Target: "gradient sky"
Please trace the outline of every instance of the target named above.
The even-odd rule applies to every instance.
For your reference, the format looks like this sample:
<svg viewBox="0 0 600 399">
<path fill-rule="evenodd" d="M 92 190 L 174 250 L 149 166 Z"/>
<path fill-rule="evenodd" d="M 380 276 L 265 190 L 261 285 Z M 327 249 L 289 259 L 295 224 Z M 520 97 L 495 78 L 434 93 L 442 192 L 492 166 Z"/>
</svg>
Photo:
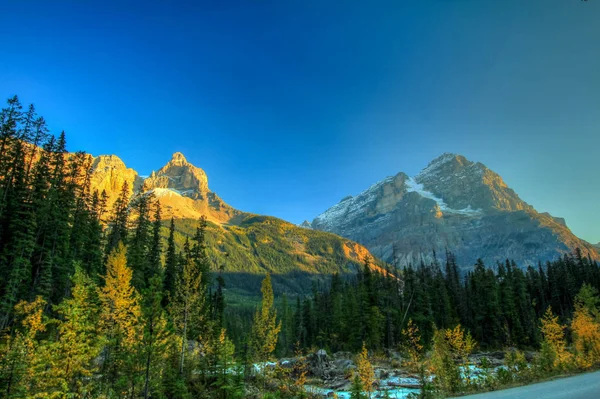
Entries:
<svg viewBox="0 0 600 399">
<path fill-rule="evenodd" d="M 84 150 L 95 155 L 114 153 L 143 175 L 163 165 L 175 151 L 182 151 L 191 162 L 207 171 L 210 187 L 232 206 L 247 211 L 272 215 L 297 223 L 314 217 L 349 194 L 355 195 L 375 182 L 402 170 L 412 176 L 443 152 L 458 152 L 495 170 L 525 200 L 540 210 L 564 217 L 577 235 L 596 244 L 600 239 L 600 0 L 523 0 L 289 1 L 192 2 L 138 1 L 103 2 L 0 0 L 0 95 L 4 99 L 17 93 L 24 103 L 34 103 L 55 133 L 66 130 L 69 150 Z"/>
</svg>

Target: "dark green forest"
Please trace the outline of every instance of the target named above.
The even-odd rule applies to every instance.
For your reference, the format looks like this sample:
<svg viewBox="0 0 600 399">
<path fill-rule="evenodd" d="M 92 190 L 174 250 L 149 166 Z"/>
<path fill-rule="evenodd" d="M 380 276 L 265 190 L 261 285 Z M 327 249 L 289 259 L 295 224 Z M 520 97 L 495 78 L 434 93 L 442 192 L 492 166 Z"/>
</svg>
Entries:
<svg viewBox="0 0 600 399">
<path fill-rule="evenodd" d="M 304 348 L 321 347 L 334 351 L 359 351 L 364 341 L 372 349 L 395 349 L 402 343 L 402 330 L 410 318 L 421 332 L 423 342 L 430 342 L 435 329 L 448 329 L 460 324 L 468 330 L 483 349 L 499 349 L 510 346 L 533 349 L 538 348 L 542 338 L 539 330 L 540 320 L 549 305 L 564 323 L 572 317 L 575 307 L 575 297 L 584 284 L 600 290 L 600 271 L 598 263 L 582 256 L 578 249 L 573 253 L 555 261 L 520 269 L 515 263 L 508 260 L 488 268 L 480 261 L 466 275 L 461 275 L 451 252 L 446 253 L 445 261 L 397 269 L 389 267 L 390 278 L 371 271 L 367 261 L 361 272 L 351 279 L 345 279 L 335 276 L 327 287 L 314 288 L 313 295 L 296 299 L 296 304 L 286 301 L 281 312 L 283 320 L 282 353 L 290 353 L 293 343 L 299 340 Z"/>
</svg>

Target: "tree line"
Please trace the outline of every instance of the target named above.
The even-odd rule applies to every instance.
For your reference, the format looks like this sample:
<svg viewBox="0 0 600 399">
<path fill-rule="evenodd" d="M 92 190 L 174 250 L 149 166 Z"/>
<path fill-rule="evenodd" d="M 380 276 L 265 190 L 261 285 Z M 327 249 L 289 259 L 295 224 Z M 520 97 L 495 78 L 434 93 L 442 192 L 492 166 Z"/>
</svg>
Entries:
<svg viewBox="0 0 600 399">
<path fill-rule="evenodd" d="M 597 262 L 583 256 L 578 249 L 572 254 L 566 254 L 558 260 L 521 269 L 512 261 L 501 262 L 488 269 L 480 259 L 466 274 L 461 272 L 451 252 L 447 252 L 445 262 L 436 261 L 416 267 L 395 268 L 389 265 L 386 274 L 374 272 L 370 266 L 369 258 L 353 279 L 343 279 L 335 274 L 327 287 L 314 287 L 312 295 L 296 299 L 295 307 L 285 297 L 280 308 L 283 323 L 279 353 L 283 355 L 293 353 L 294 343 L 299 342 L 303 348 L 319 347 L 337 351 L 359 351 L 364 343 L 372 350 L 395 349 L 402 341 L 402 332 L 410 319 L 420 331 L 423 341 L 430 344 L 436 329 L 452 328 L 459 324 L 469 331 L 482 348 L 498 349 L 510 346 L 533 349 L 538 348 L 541 342 L 540 321 L 549 306 L 562 322 L 567 322 L 573 315 L 576 305 L 575 297 L 584 284 L 600 290 L 600 268 Z"/>
</svg>

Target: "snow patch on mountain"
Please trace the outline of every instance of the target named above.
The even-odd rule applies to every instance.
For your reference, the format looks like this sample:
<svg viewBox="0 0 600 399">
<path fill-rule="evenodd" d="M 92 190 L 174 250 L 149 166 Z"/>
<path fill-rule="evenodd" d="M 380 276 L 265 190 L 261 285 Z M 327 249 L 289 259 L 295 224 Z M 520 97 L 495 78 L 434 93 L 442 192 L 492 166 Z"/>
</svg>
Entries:
<svg viewBox="0 0 600 399">
<path fill-rule="evenodd" d="M 385 179 L 374 184 L 356 196 L 355 197 L 351 196 L 344 197 L 339 203 L 333 206 L 315 218 L 313 223 L 317 223 L 325 230 L 332 227 L 332 226 L 350 215 L 358 214 L 366 207 L 378 198 L 378 191 L 380 187 L 393 181 L 394 177 L 390 176 Z"/>
<path fill-rule="evenodd" d="M 167 196 L 182 196 L 182 193 L 178 190 L 170 188 L 155 188 L 150 190 L 145 193 L 147 195 L 154 194 L 155 197 L 159 198 Z"/>
<path fill-rule="evenodd" d="M 460 214 L 468 216 L 476 216 L 482 214 L 482 209 L 472 209 L 470 205 L 463 209 L 452 209 L 446 204 L 442 198 L 437 197 L 432 193 L 424 189 L 423 184 L 417 183 L 414 177 L 410 177 L 406 182 L 407 192 L 415 192 L 422 196 L 422 197 L 434 200 L 438 205 L 442 213 L 449 213 Z"/>
</svg>

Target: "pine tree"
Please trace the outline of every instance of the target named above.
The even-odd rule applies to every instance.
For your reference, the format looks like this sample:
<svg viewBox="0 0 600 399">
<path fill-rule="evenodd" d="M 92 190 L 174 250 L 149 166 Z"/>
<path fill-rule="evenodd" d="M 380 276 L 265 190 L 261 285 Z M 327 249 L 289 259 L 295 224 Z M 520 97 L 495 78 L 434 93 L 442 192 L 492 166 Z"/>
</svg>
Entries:
<svg viewBox="0 0 600 399">
<path fill-rule="evenodd" d="M 190 331 L 197 330 L 204 321 L 202 317 L 201 310 L 204 306 L 204 293 L 201 286 L 201 275 L 196 263 L 191 257 L 186 257 L 182 259 L 183 265 L 175 283 L 175 294 L 171 304 L 171 313 L 181 341 L 181 346 L 179 362 L 179 373 L 183 377 L 186 355 L 189 350 L 188 340 L 190 337 Z"/>
<path fill-rule="evenodd" d="M 105 251 L 108 255 L 113 249 L 117 247 L 120 242 L 124 244 L 128 244 L 128 236 L 129 206 L 129 184 L 125 181 L 118 197 L 113 206 L 113 214 L 109 224 L 110 229 L 107 240 L 107 245 Z"/>
<path fill-rule="evenodd" d="M 148 261 L 149 265 L 148 274 L 149 275 L 148 279 L 152 276 L 163 275 L 163 267 L 161 258 L 162 252 L 161 237 L 160 233 L 162 225 L 161 220 L 161 211 L 160 202 L 156 201 L 154 216 L 154 220 L 152 223 L 152 235 L 150 243 L 150 247 L 148 257 L 149 257 Z M 160 287 L 161 291 L 162 287 Z"/>
<path fill-rule="evenodd" d="M 413 324 L 412 319 L 409 319 L 406 328 L 402 330 L 403 342 L 402 348 L 408 359 L 405 364 L 410 371 L 417 372 L 419 369 L 423 354 L 423 346 L 421 343 L 421 338 L 419 332 L 419 328 Z"/>
<path fill-rule="evenodd" d="M 167 248 L 165 264 L 165 269 L 164 288 L 165 296 L 163 301 L 165 305 L 174 297 L 175 291 L 175 283 L 178 272 L 178 268 L 179 264 L 175 246 L 175 241 L 174 237 L 175 229 L 174 219 L 171 218 L 169 230 L 169 234 L 167 244 Z"/>
<path fill-rule="evenodd" d="M 218 397 L 225 399 L 229 397 L 231 392 L 235 390 L 233 384 L 233 377 L 231 372 L 231 368 L 235 362 L 233 357 L 235 350 L 233 343 L 229 340 L 226 334 L 226 330 L 223 328 L 220 332 L 217 341 L 215 353 L 216 355 L 215 371 L 216 379 L 214 385 L 218 391 Z"/>
<path fill-rule="evenodd" d="M 162 290 L 162 280 L 160 275 L 155 275 L 150 278 L 148 289 L 145 290 L 143 297 L 143 318 L 144 326 L 143 339 L 141 343 L 140 358 L 144 365 L 144 379 L 143 398 L 159 396 L 161 391 L 161 376 L 163 369 L 167 367 L 168 354 L 173 348 L 173 340 L 167 324 L 167 319 L 164 311 L 161 305 L 163 293 Z"/>
<path fill-rule="evenodd" d="M 281 322 L 277 323 L 276 311 L 274 307 L 274 299 L 270 274 L 267 274 L 261 285 L 261 291 L 262 295 L 261 308 L 257 309 L 254 317 L 250 339 L 250 345 L 253 360 L 257 362 L 268 361 L 276 347 L 279 333 L 281 329 Z"/>
<path fill-rule="evenodd" d="M 363 391 L 364 391 L 364 387 L 360 378 L 358 374 L 356 376 L 355 374 L 351 387 L 350 398 L 353 399 L 363 399 L 367 398 Z"/>
<path fill-rule="evenodd" d="M 455 363 L 451 348 L 449 344 L 444 330 L 435 330 L 433 338 L 433 343 L 431 359 L 431 371 L 435 376 L 433 382 L 439 391 L 447 394 L 456 393 L 461 389 L 462 381 L 458 367 Z"/>
<path fill-rule="evenodd" d="M 104 341 L 98 330 L 99 310 L 99 300 L 96 285 L 84 271 L 77 265 L 73 279 L 72 298 L 65 299 L 61 304 L 55 307 L 59 316 L 58 323 L 58 341 L 52 345 L 52 352 L 51 385 L 50 392 L 59 393 L 75 397 L 86 397 L 94 394 L 93 378 L 98 368 L 96 361 Z"/>
<path fill-rule="evenodd" d="M 150 234 L 151 224 L 149 214 L 149 197 L 145 195 L 141 195 L 133 201 L 132 207 L 134 211 L 135 219 L 133 223 L 133 234 L 129 237 L 128 246 L 128 265 L 133 271 L 133 283 L 137 290 L 143 290 L 147 285 L 150 275 L 149 254 L 151 243 L 151 238 Z"/>
</svg>

